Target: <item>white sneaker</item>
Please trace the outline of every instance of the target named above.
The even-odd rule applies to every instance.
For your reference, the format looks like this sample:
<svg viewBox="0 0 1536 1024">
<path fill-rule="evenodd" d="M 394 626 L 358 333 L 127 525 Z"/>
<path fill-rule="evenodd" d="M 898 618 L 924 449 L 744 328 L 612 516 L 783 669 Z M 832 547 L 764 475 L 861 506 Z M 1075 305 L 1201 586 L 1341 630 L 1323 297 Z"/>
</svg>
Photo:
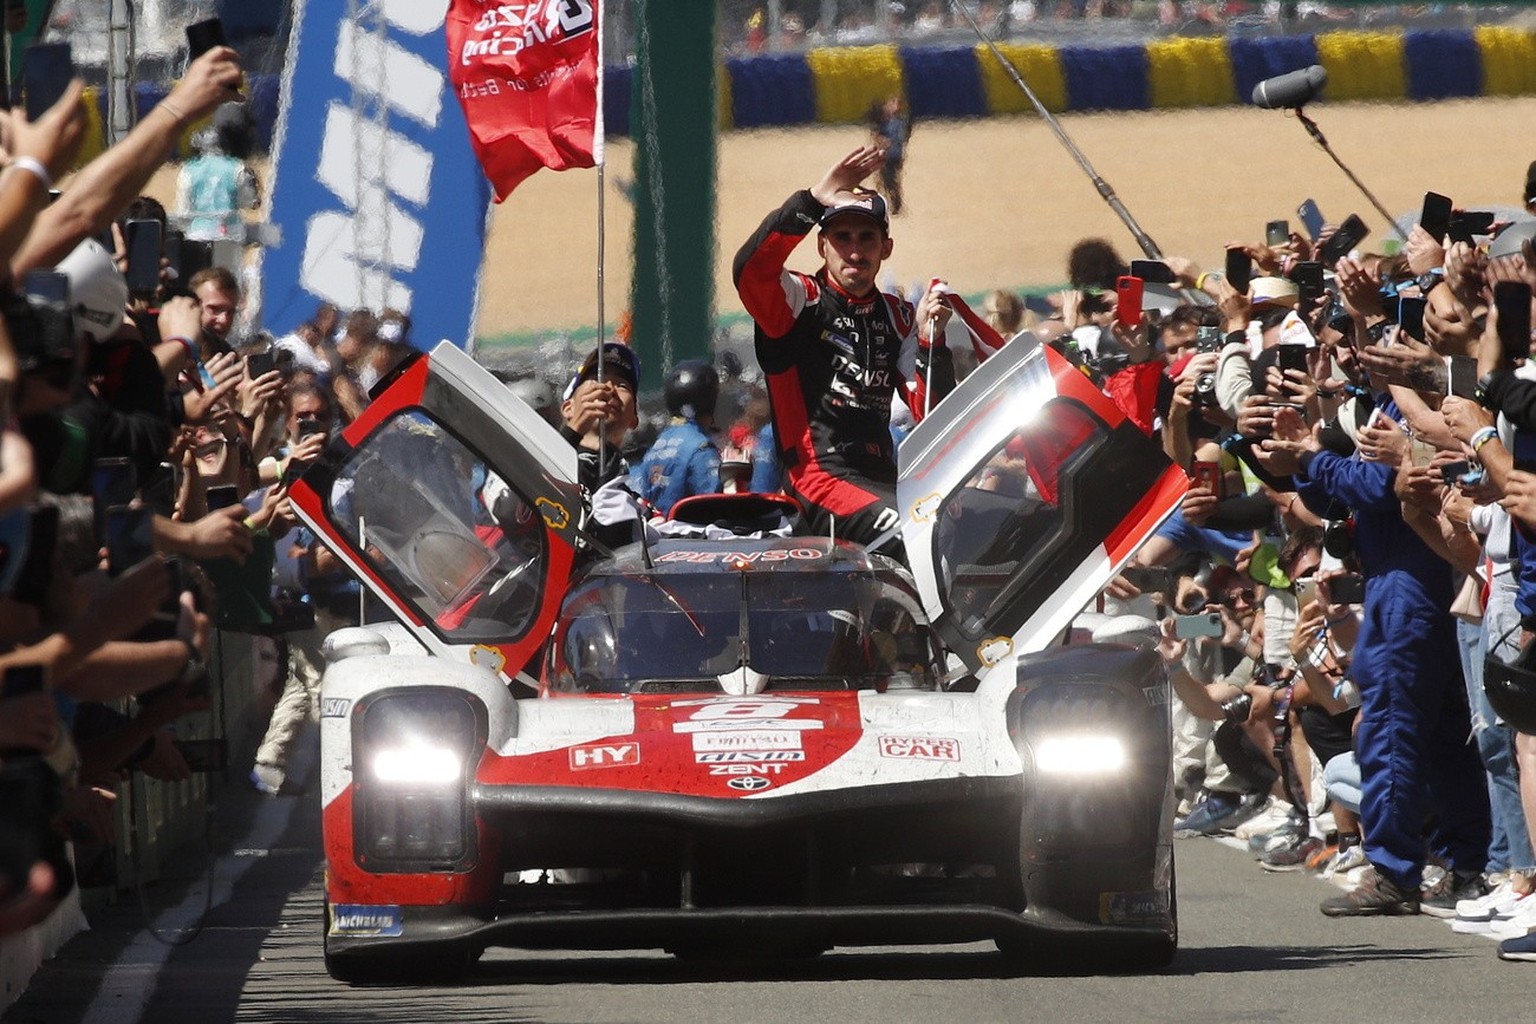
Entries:
<svg viewBox="0 0 1536 1024">
<path fill-rule="evenodd" d="M 1336 853 L 1334 858 L 1322 873 L 1325 878 L 1331 879 L 1338 875 L 1348 876 L 1350 872 L 1363 868 L 1366 863 L 1366 858 L 1361 844 L 1356 843 Z"/>
<path fill-rule="evenodd" d="M 1491 921 L 1503 911 L 1502 917 L 1508 917 L 1510 908 L 1520 901 L 1523 894 L 1515 893 L 1510 882 L 1506 880 L 1481 898 L 1457 900 L 1455 911 L 1457 920 L 1478 921 Z"/>
<path fill-rule="evenodd" d="M 1256 836 L 1272 832 L 1287 821 L 1291 809 L 1289 804 L 1270 796 L 1264 808 L 1256 815 L 1234 828 L 1233 833 L 1236 838 L 1244 842 Z"/>
<path fill-rule="evenodd" d="M 1489 933 L 1502 938 L 1520 938 L 1536 929 L 1536 899 L 1526 897 L 1507 919 L 1493 919 L 1489 925 Z"/>
</svg>

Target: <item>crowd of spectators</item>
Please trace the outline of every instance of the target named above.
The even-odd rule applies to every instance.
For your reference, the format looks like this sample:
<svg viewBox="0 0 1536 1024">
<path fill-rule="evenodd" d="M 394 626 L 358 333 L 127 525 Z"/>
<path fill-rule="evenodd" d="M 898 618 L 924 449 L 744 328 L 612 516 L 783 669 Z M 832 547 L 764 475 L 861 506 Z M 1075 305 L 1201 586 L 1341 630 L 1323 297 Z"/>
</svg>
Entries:
<svg viewBox="0 0 1536 1024">
<path fill-rule="evenodd" d="M 281 340 L 243 331 L 240 267 L 180 262 L 163 241 L 178 232 L 161 204 L 141 193 L 187 127 L 242 99 L 243 71 L 235 50 L 219 46 L 193 61 L 178 84 L 124 139 L 81 168 L 73 167 L 87 121 L 78 82 L 35 124 L 16 111 L 0 117 L 0 581 L 0 935 L 46 918 L 76 884 L 110 884 L 114 867 L 115 805 L 132 775 L 179 781 L 198 771 L 233 770 L 273 796 L 296 788 L 285 772 L 306 721 L 314 716 L 324 633 L 356 616 L 357 585 L 298 522 L 286 497 L 293 480 L 322 449 L 328 435 L 364 410 L 369 388 L 410 350 L 410 318 L 397 311 L 319 309 L 311 320 Z M 229 764 L 229 736 L 188 741 L 190 732 L 220 732 L 223 679 L 207 670 L 214 631 L 256 634 L 283 671 L 271 720 L 253 764 Z M 216 235 L 240 235 L 221 220 Z M 157 238 L 151 252 L 132 241 Z"/>
</svg>

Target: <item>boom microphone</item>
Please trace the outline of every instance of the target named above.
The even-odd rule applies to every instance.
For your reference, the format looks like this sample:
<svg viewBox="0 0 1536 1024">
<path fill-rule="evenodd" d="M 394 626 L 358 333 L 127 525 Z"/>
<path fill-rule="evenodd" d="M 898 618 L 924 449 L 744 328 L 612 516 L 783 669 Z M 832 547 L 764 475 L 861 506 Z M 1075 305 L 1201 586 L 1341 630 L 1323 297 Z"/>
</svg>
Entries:
<svg viewBox="0 0 1536 1024">
<path fill-rule="evenodd" d="M 1313 99 L 1327 82 L 1327 70 L 1322 65 L 1313 65 L 1307 68 L 1263 80 L 1254 87 L 1251 98 L 1256 106 L 1267 109 L 1292 108 L 1300 107 Z"/>
</svg>

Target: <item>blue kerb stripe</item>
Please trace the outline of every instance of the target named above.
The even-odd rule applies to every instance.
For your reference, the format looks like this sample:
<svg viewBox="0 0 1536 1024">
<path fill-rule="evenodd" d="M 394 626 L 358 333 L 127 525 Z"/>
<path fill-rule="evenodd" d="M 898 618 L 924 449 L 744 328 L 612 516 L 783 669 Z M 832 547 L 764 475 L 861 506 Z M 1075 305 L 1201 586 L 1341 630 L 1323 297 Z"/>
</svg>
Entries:
<svg viewBox="0 0 1536 1024">
<path fill-rule="evenodd" d="M 1409 31 L 1404 37 L 1404 56 L 1407 68 L 1407 95 L 1412 100 L 1428 100 L 1481 95 L 1483 80 L 1481 53 L 1475 37 L 1471 32 L 1448 30 Z"/>
<path fill-rule="evenodd" d="M 1068 108 L 1072 110 L 1144 110 L 1150 107 L 1150 91 L 1148 81 L 1148 64 L 1144 48 L 1139 45 L 1100 48 L 1068 47 L 1058 50 L 1068 96 Z"/>
<path fill-rule="evenodd" d="M 809 66 L 803 54 L 787 54 L 728 59 L 727 66 L 731 79 L 733 123 L 738 128 L 772 125 L 811 123 L 816 121 L 815 89 Z"/>
<path fill-rule="evenodd" d="M 989 113 L 974 47 L 936 48 L 904 46 L 898 51 L 907 84 L 908 100 L 913 117 L 964 117 L 983 116 Z"/>
</svg>

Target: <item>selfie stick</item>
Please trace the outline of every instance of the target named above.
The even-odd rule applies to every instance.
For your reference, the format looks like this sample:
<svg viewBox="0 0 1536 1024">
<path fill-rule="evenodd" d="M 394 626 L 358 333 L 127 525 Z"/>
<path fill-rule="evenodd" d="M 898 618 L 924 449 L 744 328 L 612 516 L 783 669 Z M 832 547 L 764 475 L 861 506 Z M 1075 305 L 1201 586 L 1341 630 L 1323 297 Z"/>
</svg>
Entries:
<svg viewBox="0 0 1536 1024">
<path fill-rule="evenodd" d="M 1163 255 L 1160 249 L 1135 220 L 1113 189 L 1096 171 L 1053 116 L 1027 84 L 1021 74 L 980 27 L 966 5 L 958 0 L 952 0 L 951 6 L 960 13 L 1013 81 L 1025 95 L 1040 116 L 1090 179 L 1101 196 L 1122 221 L 1148 259 L 1162 260 Z"/>
<path fill-rule="evenodd" d="M 1396 220 L 1361 180 L 1338 156 L 1332 149 L 1317 124 L 1299 106 L 1293 109 L 1296 116 L 1311 136 L 1368 200 L 1387 223 L 1392 231 L 1405 242 L 1407 237 L 1398 225 Z"/>
</svg>

